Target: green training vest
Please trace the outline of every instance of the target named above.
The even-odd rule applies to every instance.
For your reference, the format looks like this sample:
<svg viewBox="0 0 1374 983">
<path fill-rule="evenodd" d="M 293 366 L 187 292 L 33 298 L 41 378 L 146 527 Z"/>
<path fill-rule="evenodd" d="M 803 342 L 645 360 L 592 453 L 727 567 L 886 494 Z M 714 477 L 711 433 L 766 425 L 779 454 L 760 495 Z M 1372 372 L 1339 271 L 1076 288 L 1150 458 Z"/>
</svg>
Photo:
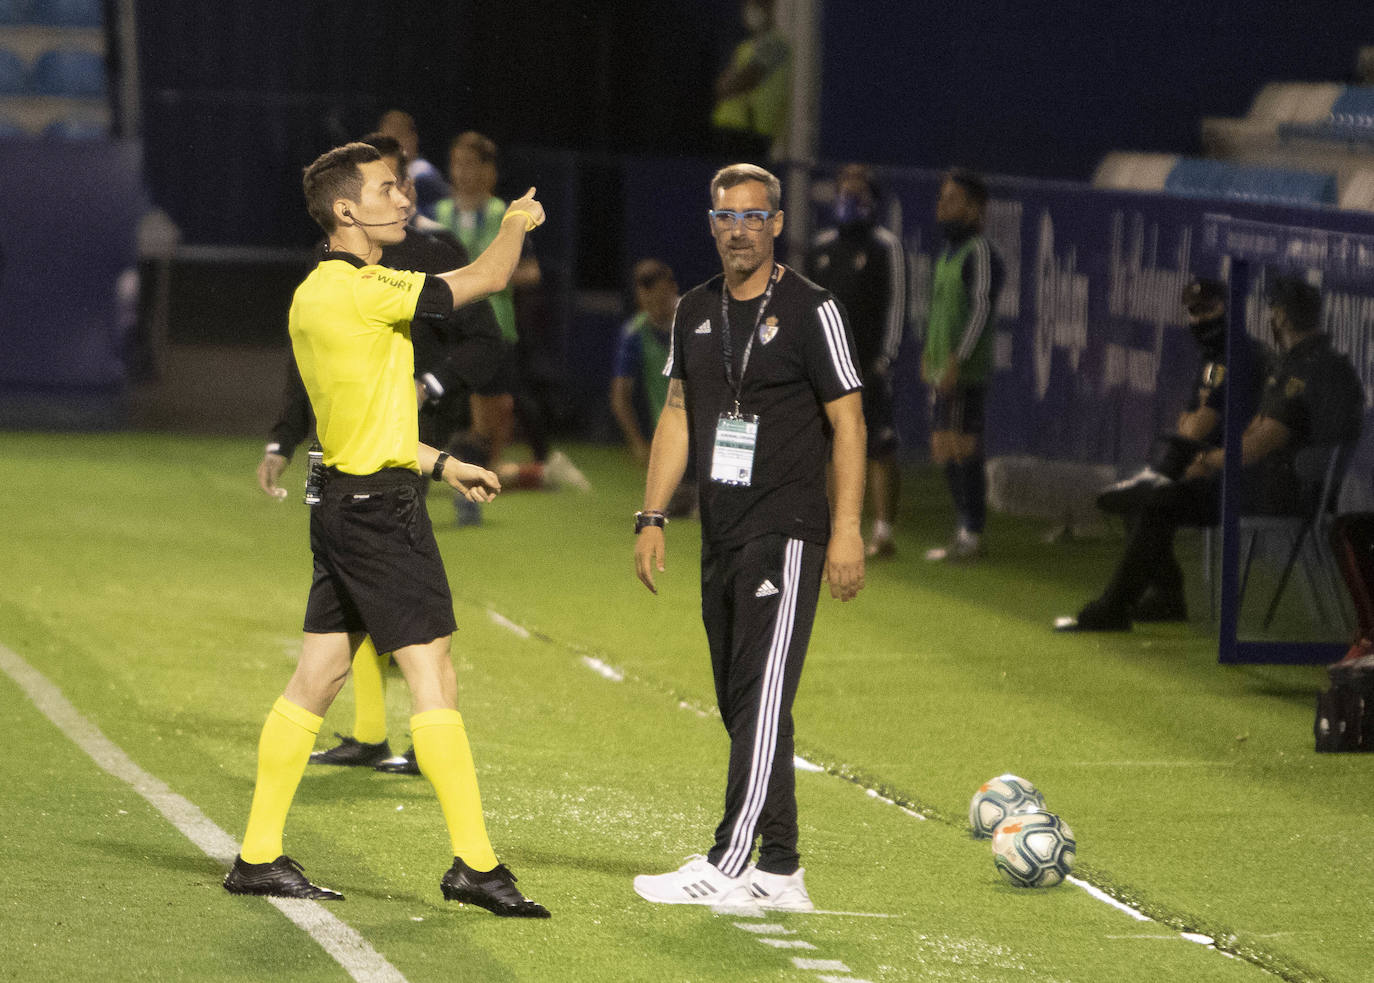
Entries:
<svg viewBox="0 0 1374 983">
<path fill-rule="evenodd" d="M 661 373 L 669 352 L 669 340 L 661 340 L 645 313 L 640 312 L 635 318 L 631 329 L 639 335 L 641 347 L 641 379 L 652 420 L 656 423 L 666 402 L 669 379 Z"/>
<path fill-rule="evenodd" d="M 963 282 L 963 272 L 979 236 L 971 236 L 957 249 L 938 258 L 934 272 L 929 318 L 924 350 L 926 372 L 930 380 L 939 379 L 961 341 L 972 305 Z M 992 326 L 993 311 L 989 311 L 989 323 L 984 326 L 981 337 L 970 356 L 959 368 L 959 383 L 981 383 L 988 375 L 994 332 Z"/>
<path fill-rule="evenodd" d="M 468 223 L 462 221 L 453 198 L 445 198 L 435 204 L 435 218 L 457 237 L 468 254 L 470 261 L 475 260 L 488 247 L 498 234 L 507 206 L 505 202 L 496 197 L 491 197 L 476 215 L 476 221 Z M 518 338 L 511 287 L 488 297 L 503 338 L 514 345 Z"/>
</svg>

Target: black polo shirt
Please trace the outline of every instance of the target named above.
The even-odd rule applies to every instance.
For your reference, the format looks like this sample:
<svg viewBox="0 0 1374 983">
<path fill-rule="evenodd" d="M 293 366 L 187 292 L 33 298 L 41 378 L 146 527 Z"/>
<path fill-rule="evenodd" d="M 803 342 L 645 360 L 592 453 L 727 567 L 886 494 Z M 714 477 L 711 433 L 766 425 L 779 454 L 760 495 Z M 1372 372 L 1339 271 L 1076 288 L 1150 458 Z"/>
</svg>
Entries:
<svg viewBox="0 0 1374 983">
<path fill-rule="evenodd" d="M 861 369 L 870 369 L 879 358 L 894 362 L 902 339 L 905 317 L 905 259 L 899 239 L 883 226 L 856 223 L 825 231 L 818 236 L 807 259 L 808 276 L 839 298 L 847 313 L 858 351 Z"/>
<path fill-rule="evenodd" d="M 1359 438 L 1363 415 L 1363 387 L 1349 358 L 1331 348 L 1329 335 L 1316 334 L 1303 339 L 1282 354 L 1266 382 L 1258 414 L 1277 420 L 1292 432 L 1291 446 L 1295 448 L 1353 442 Z"/>
<path fill-rule="evenodd" d="M 1329 335 L 1315 334 L 1303 339 L 1281 354 L 1266 381 L 1257 415 L 1277 420 L 1290 431 L 1291 437 L 1284 447 L 1258 463 L 1264 486 L 1302 488 L 1319 476 L 1309 474 L 1304 482 L 1294 471 L 1295 456 L 1306 447 L 1322 448 L 1340 444 L 1352 444 L 1360 438 L 1364 409 L 1363 386 L 1349 358 L 1331 348 Z"/>
<path fill-rule="evenodd" d="M 733 408 L 735 396 L 727 380 L 721 337 L 723 276 L 719 275 L 685 294 L 675 314 L 667 374 L 682 381 L 690 432 L 690 450 L 697 468 L 703 541 L 717 548 L 732 549 L 763 535 L 775 533 L 823 545 L 829 540 L 829 510 L 826 492 L 826 465 L 829 459 L 831 432 L 823 405 L 862 388 L 858 359 L 844 311 L 831 294 L 787 267 L 782 270 L 760 319 L 760 298 L 747 302 L 732 301 L 729 317 L 735 378 L 737 382 L 744 351 L 757 320 L 758 326 L 740 389 L 739 412 L 760 418 L 750 485 L 727 485 L 709 478 L 718 419 Z"/>
</svg>

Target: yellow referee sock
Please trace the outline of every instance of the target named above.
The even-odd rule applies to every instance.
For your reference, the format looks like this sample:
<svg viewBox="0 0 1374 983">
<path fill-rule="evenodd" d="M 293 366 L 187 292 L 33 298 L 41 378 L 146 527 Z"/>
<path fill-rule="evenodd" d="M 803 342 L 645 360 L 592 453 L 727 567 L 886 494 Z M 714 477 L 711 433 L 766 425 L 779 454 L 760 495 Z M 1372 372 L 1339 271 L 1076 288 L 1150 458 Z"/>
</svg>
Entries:
<svg viewBox="0 0 1374 983">
<path fill-rule="evenodd" d="M 268 863 L 284 853 L 282 843 L 285 820 L 323 719 L 279 696 L 268 716 L 260 736 L 256 784 L 246 831 L 240 853 L 244 861 L 250 863 Z"/>
<path fill-rule="evenodd" d="M 421 771 L 431 782 L 437 793 L 450 834 L 454 856 L 462 858 L 467 865 L 477 871 L 492 870 L 498 863 L 486 833 L 475 769 L 461 714 L 455 709 L 441 709 L 424 712 L 411 717 L 410 723 L 417 761 Z"/>
<path fill-rule="evenodd" d="M 387 731 L 384 670 L 388 656 L 378 654 L 370 636 L 364 638 L 353 658 L 352 669 L 354 687 L 355 709 L 353 736 L 358 742 L 374 744 L 386 740 Z"/>
</svg>

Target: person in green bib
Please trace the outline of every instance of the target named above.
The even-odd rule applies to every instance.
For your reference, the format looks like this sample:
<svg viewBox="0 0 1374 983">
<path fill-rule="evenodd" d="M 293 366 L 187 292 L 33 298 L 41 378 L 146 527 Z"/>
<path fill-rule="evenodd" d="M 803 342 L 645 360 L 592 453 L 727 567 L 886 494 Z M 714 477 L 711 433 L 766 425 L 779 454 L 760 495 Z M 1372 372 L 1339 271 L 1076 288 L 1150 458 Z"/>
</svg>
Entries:
<svg viewBox="0 0 1374 983">
<path fill-rule="evenodd" d="M 950 545 L 929 550 L 925 556 L 930 561 L 972 560 L 981 554 L 986 510 L 986 485 L 983 436 L 986 393 L 993 369 L 996 301 L 1003 281 L 1003 264 L 982 233 L 988 191 L 984 180 L 973 172 L 956 168 L 944 174 L 936 206 L 936 217 L 945 241 L 934 268 L 929 317 L 922 359 L 922 377 L 929 388 L 931 403 L 931 460 L 944 466 L 959 525 Z"/>
<path fill-rule="evenodd" d="M 647 257 L 634 265 L 633 274 L 636 311 L 622 327 L 613 360 L 613 375 L 609 397 L 612 411 L 630 452 L 640 466 L 648 466 L 650 443 L 645 434 L 651 435 L 666 402 L 669 380 L 663 373 L 670 352 L 672 323 L 679 297 L 678 283 L 671 268 L 661 260 Z M 665 512 L 674 517 L 694 515 L 697 507 L 695 480 L 684 480 L 673 495 Z"/>
<path fill-rule="evenodd" d="M 638 261 L 633 270 L 636 311 L 622 328 L 615 353 L 610 398 L 611 408 L 631 453 L 640 465 L 647 465 L 649 446 L 645 433 L 653 430 L 666 400 L 668 380 L 662 373 L 670 349 L 672 320 L 678 299 L 678 284 L 671 268 L 661 260 L 649 258 Z"/>
<path fill-rule="evenodd" d="M 534 400 L 522 397 L 522 384 L 528 381 L 522 370 L 514 291 L 538 287 L 542 276 L 536 257 L 527 251 L 521 258 L 507 288 L 488 298 L 502 335 L 504 349 L 500 377 L 506 381 L 504 392 L 489 396 L 471 396 L 473 447 L 463 450 L 496 470 L 513 435 L 517 410 L 521 415 L 535 459 L 529 465 L 506 470 L 516 478 L 511 487 L 543 487 L 544 463 L 549 456 L 543 419 Z M 496 145 L 488 136 L 469 130 L 455 137 L 450 145 L 448 176 L 454 193 L 435 204 L 435 219 L 457 238 L 470 255 L 479 255 L 498 233 L 507 204 L 494 193 L 498 178 Z M 458 525 L 480 524 L 480 509 L 472 503 L 459 503 Z"/>
</svg>

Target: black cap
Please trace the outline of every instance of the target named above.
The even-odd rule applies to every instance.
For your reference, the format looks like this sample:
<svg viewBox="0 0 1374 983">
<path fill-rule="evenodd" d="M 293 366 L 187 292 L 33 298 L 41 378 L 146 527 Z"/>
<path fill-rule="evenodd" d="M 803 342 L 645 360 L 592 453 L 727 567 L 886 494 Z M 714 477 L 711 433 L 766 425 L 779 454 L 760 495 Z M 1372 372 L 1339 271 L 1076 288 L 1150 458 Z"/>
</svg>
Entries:
<svg viewBox="0 0 1374 983">
<path fill-rule="evenodd" d="M 1218 281 L 1202 277 L 1193 277 L 1181 291 L 1181 302 L 1190 312 L 1210 306 L 1215 303 L 1225 303 L 1227 295 L 1226 285 Z"/>
</svg>

